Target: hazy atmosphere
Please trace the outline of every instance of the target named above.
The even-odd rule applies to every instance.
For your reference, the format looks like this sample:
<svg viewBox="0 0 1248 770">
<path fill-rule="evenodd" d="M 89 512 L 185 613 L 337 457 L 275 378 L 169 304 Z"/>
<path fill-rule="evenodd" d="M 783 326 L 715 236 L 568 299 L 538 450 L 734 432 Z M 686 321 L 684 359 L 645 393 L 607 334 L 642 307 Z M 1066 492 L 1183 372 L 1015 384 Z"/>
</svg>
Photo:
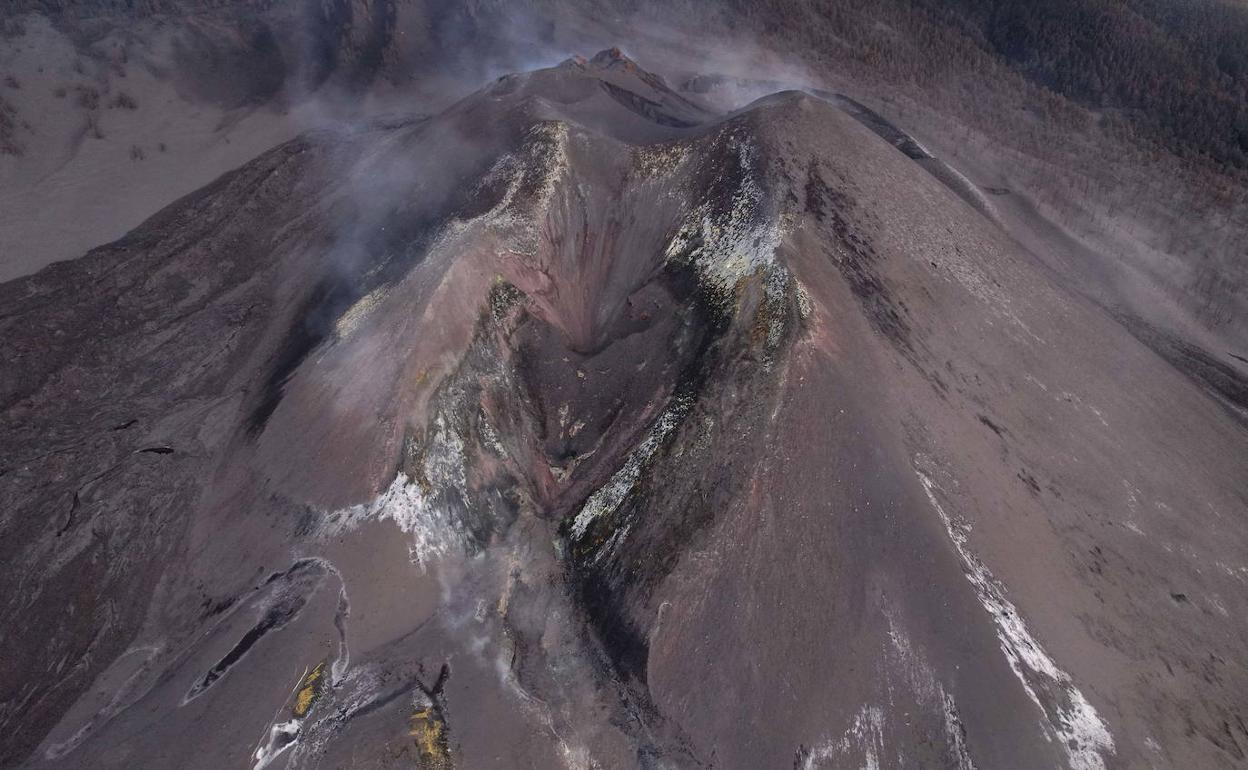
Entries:
<svg viewBox="0 0 1248 770">
<path fill-rule="evenodd" d="M 0 0 L 0 754 L 0 768 L 536 769 L 1248 768 L 1248 6 L 1241 0 L 60 0 Z"/>
</svg>

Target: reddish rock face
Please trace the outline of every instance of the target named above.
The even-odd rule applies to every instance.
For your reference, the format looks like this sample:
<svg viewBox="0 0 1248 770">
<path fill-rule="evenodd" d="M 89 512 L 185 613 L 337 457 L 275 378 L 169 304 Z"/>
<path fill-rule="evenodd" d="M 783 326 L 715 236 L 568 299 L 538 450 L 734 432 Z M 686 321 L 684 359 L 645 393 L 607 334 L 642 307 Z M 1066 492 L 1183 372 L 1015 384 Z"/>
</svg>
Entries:
<svg viewBox="0 0 1248 770">
<path fill-rule="evenodd" d="M 783 91 L 727 116 L 705 109 L 613 49 L 548 69 L 504 77 L 434 117 L 302 136 L 167 208 L 124 239 L 0 288 L 0 464 L 0 588 L 10 619 L 0 668 L 0 758 L 27 767 L 1045 767 L 1103 768 L 1165 762 L 1207 764 L 1236 752 L 1248 677 L 1230 662 L 1244 659 L 1242 569 L 1248 440 L 1242 421 L 1106 314 L 1061 288 L 930 153 L 856 102 Z"/>
</svg>

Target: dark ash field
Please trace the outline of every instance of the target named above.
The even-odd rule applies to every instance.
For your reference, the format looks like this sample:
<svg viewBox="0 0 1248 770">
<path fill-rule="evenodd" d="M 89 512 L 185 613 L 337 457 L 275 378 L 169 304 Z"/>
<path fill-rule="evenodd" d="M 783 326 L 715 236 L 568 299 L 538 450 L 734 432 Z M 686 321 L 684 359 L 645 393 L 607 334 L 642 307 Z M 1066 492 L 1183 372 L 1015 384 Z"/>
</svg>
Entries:
<svg viewBox="0 0 1248 770">
<path fill-rule="evenodd" d="M 1001 166 L 934 122 L 903 122 L 831 76 L 694 59 L 651 30 L 625 53 L 618 48 L 524 66 L 526 30 L 427 25 L 423 59 L 394 42 L 406 16 L 379 2 L 331 41 L 311 28 L 242 47 L 209 11 L 174 29 L 174 69 L 151 75 L 151 94 L 186 74 L 179 98 L 231 116 L 183 152 L 187 181 L 131 169 L 108 216 L 146 218 L 119 237 L 87 222 L 58 243 L 36 235 L 17 196 L 71 202 L 107 188 L 112 160 L 88 143 L 67 152 L 60 169 L 98 169 L 70 193 L 50 191 L 28 154 L 9 155 L 0 242 L 41 244 L 0 287 L 0 767 L 28 768 L 1075 768 L 1243 767 L 1248 760 L 1248 362 L 1239 267 L 1219 251 L 1202 263 L 1095 220 L 1138 251 L 1113 252 L 1024 183 L 1029 165 Z M 0 63 L 22 62 L 19 41 L 54 32 L 79 45 L 117 9 L 61 15 L 26 4 Z M 637 28 L 592 14 L 537 27 L 543 45 Z M 239 166 L 171 201 L 194 176 L 227 163 L 226 135 L 240 138 Z M 411 70 L 420 99 L 380 86 L 398 61 Z M 456 56 L 451 30 L 471 29 L 475 71 Z M 447 55 L 459 79 L 434 80 L 429 51 Z M 385 109 L 340 100 L 366 91 Z M 284 5 L 254 11 L 275 25 Z M 269 81 L 256 66 L 288 61 Z"/>
</svg>

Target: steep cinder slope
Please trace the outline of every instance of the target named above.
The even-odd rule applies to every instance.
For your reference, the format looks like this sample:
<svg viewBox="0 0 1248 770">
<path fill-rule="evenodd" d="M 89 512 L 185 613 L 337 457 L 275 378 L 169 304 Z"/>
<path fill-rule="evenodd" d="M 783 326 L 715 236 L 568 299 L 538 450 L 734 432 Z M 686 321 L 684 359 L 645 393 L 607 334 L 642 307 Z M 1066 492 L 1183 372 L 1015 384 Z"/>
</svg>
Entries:
<svg viewBox="0 0 1248 770">
<path fill-rule="evenodd" d="M 613 50 L 501 80 L 430 119 L 299 138 L 169 208 L 118 243 L 3 287 L 2 475 L 6 610 L 2 758 L 31 767 L 836 767 L 840 765 L 986 767 L 1232 766 L 1244 758 L 1245 522 L 1245 424 L 1091 304 L 1062 290 L 986 217 L 855 118 L 811 95 L 780 92 L 731 115 L 711 114 Z"/>
</svg>

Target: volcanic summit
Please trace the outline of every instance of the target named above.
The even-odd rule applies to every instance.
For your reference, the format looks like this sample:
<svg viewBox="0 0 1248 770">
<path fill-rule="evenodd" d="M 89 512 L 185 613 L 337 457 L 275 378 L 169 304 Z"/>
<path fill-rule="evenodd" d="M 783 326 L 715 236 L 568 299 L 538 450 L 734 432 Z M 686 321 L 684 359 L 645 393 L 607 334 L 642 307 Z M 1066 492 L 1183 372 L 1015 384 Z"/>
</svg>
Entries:
<svg viewBox="0 0 1248 770">
<path fill-rule="evenodd" d="M 610 51 L 500 78 L 436 113 L 305 132 L 168 206 L 120 239 L 0 286 L 0 563 L 5 612 L 1 763 L 29 768 L 435 768 L 1212 767 L 1243 755 L 1248 652 L 1242 632 L 1248 437 L 1242 409 L 1066 283 L 1008 232 L 989 199 L 926 148 L 859 103 L 831 92 L 783 89 L 728 111 Z"/>
</svg>

